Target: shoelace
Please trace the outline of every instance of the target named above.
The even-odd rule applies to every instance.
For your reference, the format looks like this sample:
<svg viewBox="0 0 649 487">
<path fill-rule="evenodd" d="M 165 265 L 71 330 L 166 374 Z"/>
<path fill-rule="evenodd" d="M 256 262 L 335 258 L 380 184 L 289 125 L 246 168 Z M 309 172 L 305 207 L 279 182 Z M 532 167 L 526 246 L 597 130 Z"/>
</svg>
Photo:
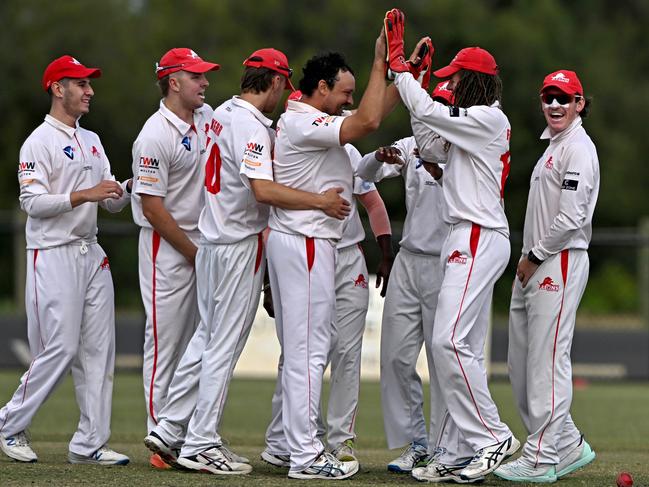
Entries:
<svg viewBox="0 0 649 487">
<path fill-rule="evenodd" d="M 27 433 L 26 432 L 22 432 L 15 435 L 14 436 L 15 446 L 20 447 L 29 447 L 30 445 L 30 438 L 29 438 Z"/>
</svg>

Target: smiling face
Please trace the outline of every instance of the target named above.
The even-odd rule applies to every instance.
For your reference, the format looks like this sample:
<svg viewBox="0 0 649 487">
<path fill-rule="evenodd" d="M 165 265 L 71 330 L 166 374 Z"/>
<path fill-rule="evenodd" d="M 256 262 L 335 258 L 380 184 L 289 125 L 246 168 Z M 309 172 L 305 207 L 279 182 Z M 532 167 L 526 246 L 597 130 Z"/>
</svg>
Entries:
<svg viewBox="0 0 649 487">
<path fill-rule="evenodd" d="M 192 73 L 185 71 L 179 71 L 170 75 L 170 87 L 177 92 L 184 107 L 190 110 L 198 109 L 205 103 L 205 91 L 209 83 L 204 73 Z"/>
<path fill-rule="evenodd" d="M 563 91 L 555 87 L 548 87 L 541 93 L 541 102 L 542 110 L 548 126 L 552 135 L 556 135 L 570 126 L 584 108 L 585 102 L 584 98 L 581 96 L 566 95 Z"/>
<path fill-rule="evenodd" d="M 355 77 L 348 71 L 339 71 L 337 75 L 337 80 L 331 90 L 322 79 L 320 82 L 319 87 L 324 96 L 322 111 L 331 115 L 341 115 L 344 109 L 354 104 L 353 95 L 355 88 Z"/>
<path fill-rule="evenodd" d="M 55 83 L 59 85 L 52 88 L 58 91 L 56 92 L 61 94 L 61 98 L 62 106 L 66 114 L 75 119 L 76 119 L 89 112 L 91 98 L 94 96 L 94 91 L 91 86 L 89 78 L 85 78 L 73 79 L 67 78 Z"/>
</svg>

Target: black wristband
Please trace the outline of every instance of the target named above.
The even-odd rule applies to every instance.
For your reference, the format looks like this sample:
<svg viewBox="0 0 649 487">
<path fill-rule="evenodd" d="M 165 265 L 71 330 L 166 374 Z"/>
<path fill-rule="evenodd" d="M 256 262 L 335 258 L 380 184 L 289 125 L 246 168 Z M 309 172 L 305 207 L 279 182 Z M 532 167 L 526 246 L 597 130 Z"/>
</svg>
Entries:
<svg viewBox="0 0 649 487">
<path fill-rule="evenodd" d="M 527 256 L 528 260 L 538 266 L 540 266 L 544 261 L 540 259 L 530 250 Z"/>
</svg>

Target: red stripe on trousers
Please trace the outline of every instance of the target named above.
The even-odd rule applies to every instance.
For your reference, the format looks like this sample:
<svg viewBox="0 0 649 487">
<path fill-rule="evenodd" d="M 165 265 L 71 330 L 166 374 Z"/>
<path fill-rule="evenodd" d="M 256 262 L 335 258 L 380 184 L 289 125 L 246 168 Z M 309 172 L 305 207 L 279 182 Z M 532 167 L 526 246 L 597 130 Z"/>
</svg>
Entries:
<svg viewBox="0 0 649 487">
<path fill-rule="evenodd" d="M 263 238 L 263 234 L 259 232 L 258 237 L 258 244 L 255 265 L 254 273 L 255 275 L 258 271 L 261 263 L 263 252 L 264 247 Z"/>
<path fill-rule="evenodd" d="M 499 440 L 490 428 L 486 424 L 481 414 L 470 385 L 466 374 L 461 362 L 456 346 L 454 338 L 456 329 L 459 321 L 472 272 L 473 267 L 475 260 L 481 231 L 481 227 L 474 223 L 472 226 L 470 238 L 470 249 L 472 257 L 472 260 L 461 301 L 457 317 L 454 325 L 451 339 L 456 357 L 465 382 L 471 398 L 479 418 L 483 425 L 492 437 L 498 442 Z"/>
<path fill-rule="evenodd" d="M 538 441 L 535 462 L 535 467 L 538 466 L 538 459 L 540 452 L 542 439 L 547 428 L 552 421 L 555 409 L 555 366 L 556 348 L 560 326 L 565 294 L 565 289 L 567 281 L 569 250 L 561 250 L 561 271 L 563 283 L 562 295 L 560 308 L 557 319 L 554 338 L 552 356 L 552 366 L 551 409 L 551 413 L 550 418 L 542 430 Z"/>
<path fill-rule="evenodd" d="M 160 244 L 160 235 L 154 230 L 152 238 L 152 318 L 154 345 L 154 358 L 149 393 L 149 413 L 154 422 L 157 424 L 157 420 L 154 413 L 154 404 L 153 400 L 154 396 L 154 390 L 155 376 L 157 367 L 158 349 L 157 324 L 156 293 L 156 261 Z"/>
<path fill-rule="evenodd" d="M 308 275 L 308 286 L 307 309 L 307 342 L 306 367 L 308 383 L 307 412 L 307 419 L 310 415 L 311 390 L 310 367 L 309 369 L 310 361 L 310 322 L 311 314 L 310 316 L 311 300 L 311 276 L 310 272 L 313 266 L 315 258 L 315 243 L 313 238 L 307 237 L 305 240 L 306 256 Z M 311 437 L 317 439 L 315 435 L 313 435 L 310 429 Z M 309 427 L 311 426 L 311 422 L 309 420 Z M 311 444 L 316 448 L 315 444 Z"/>
</svg>

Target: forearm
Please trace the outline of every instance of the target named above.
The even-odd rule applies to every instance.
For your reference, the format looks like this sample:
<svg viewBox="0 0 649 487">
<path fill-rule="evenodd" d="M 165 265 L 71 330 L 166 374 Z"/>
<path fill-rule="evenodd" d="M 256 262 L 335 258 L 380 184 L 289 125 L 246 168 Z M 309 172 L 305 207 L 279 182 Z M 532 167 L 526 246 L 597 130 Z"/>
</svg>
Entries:
<svg viewBox="0 0 649 487">
<path fill-rule="evenodd" d="M 251 186 L 258 202 L 291 210 L 299 210 L 322 209 L 322 199 L 321 195 L 291 188 L 274 182 L 274 181 L 258 179 L 250 179 Z"/>
<path fill-rule="evenodd" d="M 20 206 L 30 217 L 37 218 L 47 218 L 71 211 L 73 207 L 70 194 L 32 194 L 28 195 L 21 195 L 20 200 Z"/>
<path fill-rule="evenodd" d="M 392 235 L 380 235 L 376 237 L 376 240 L 383 260 L 391 260 L 394 258 L 394 254 L 392 244 Z"/>
<path fill-rule="evenodd" d="M 193 261 L 197 248 L 182 229 L 178 225 L 174 219 L 164 206 L 161 198 L 144 195 L 142 201 L 143 213 L 155 231 L 166 241 L 189 261 Z M 156 198 L 156 200 L 148 200 L 145 198 Z"/>
<path fill-rule="evenodd" d="M 384 65 L 382 61 L 375 60 L 373 64 L 367 87 L 360 102 L 356 116 L 360 117 L 363 121 L 363 125 L 366 127 L 367 133 L 377 129 L 382 119 L 387 115 L 385 106 L 386 90 L 386 86 L 384 78 Z"/>
<path fill-rule="evenodd" d="M 391 227 L 389 217 L 384 203 L 378 191 L 372 191 L 358 196 L 359 199 L 367 212 L 372 231 L 377 240 L 380 236 L 391 235 Z"/>
</svg>

